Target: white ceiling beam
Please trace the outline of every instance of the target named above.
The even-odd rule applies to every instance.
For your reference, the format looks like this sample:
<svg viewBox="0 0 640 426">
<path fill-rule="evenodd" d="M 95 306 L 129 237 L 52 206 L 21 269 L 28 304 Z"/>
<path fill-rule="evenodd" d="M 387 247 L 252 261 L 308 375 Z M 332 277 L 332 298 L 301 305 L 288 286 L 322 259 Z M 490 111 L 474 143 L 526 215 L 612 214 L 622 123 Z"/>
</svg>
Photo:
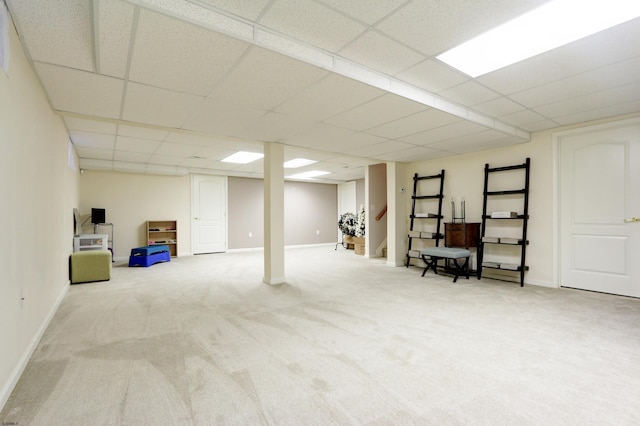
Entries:
<svg viewBox="0 0 640 426">
<path fill-rule="evenodd" d="M 382 73 L 318 48 L 306 44 L 278 33 L 268 28 L 244 19 L 225 15 L 204 4 L 200 5 L 184 0 L 125 0 L 130 3 L 209 29 L 243 40 L 250 43 L 288 56 L 400 96 L 478 124 L 528 141 L 531 137 L 530 133 L 521 129 L 452 102 L 447 99 Z"/>
</svg>

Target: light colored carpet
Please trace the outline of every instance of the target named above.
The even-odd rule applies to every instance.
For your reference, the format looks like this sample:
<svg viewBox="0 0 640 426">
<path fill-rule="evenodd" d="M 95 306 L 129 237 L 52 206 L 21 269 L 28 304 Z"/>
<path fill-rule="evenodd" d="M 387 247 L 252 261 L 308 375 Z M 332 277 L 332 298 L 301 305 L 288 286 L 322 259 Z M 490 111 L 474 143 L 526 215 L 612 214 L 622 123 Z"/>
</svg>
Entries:
<svg viewBox="0 0 640 426">
<path fill-rule="evenodd" d="M 549 289 L 488 280 L 459 279 L 457 283 L 429 272 L 423 279 L 419 268 L 391 268 L 381 259 L 366 259 L 342 248 L 324 246 L 286 250 L 287 284 L 274 287 L 262 283 L 262 251 L 183 257 L 147 268 L 114 267 L 112 281 L 72 286 L 0 417 L 0 421 L 29 425 L 146 425 L 269 424 L 273 425 L 390 424 L 404 425 L 509 424 L 640 424 L 640 300 L 573 290 Z"/>
</svg>

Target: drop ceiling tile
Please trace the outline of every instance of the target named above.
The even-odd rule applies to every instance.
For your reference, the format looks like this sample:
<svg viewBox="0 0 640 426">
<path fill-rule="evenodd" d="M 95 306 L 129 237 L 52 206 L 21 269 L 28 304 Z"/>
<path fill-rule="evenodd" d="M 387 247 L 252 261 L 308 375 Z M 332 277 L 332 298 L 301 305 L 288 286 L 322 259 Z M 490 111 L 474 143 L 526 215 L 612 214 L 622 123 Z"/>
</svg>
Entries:
<svg viewBox="0 0 640 426">
<path fill-rule="evenodd" d="M 71 0 L 59 2 L 46 1 L 34 2 L 19 0 L 9 2 L 12 17 L 16 22 L 20 36 L 25 39 L 31 58 L 35 61 L 39 61 L 87 71 L 94 71 L 92 15 L 90 2 L 86 0 Z"/>
<path fill-rule="evenodd" d="M 585 112 L 600 108 L 604 108 L 618 104 L 637 101 L 640 93 L 640 83 L 635 83 L 584 95 L 547 105 L 534 108 L 535 111 L 554 120 L 559 117 Z"/>
<path fill-rule="evenodd" d="M 204 158 L 188 158 L 184 160 L 178 164 L 183 167 L 192 168 L 200 168 L 205 169 L 210 167 L 212 163 L 212 161 L 208 159 Z"/>
<path fill-rule="evenodd" d="M 367 146 L 365 151 L 363 153 L 363 150 L 358 148 L 352 149 L 347 148 L 343 151 L 350 155 L 363 155 L 372 158 L 376 158 L 380 155 L 388 153 L 400 151 L 411 148 L 416 146 L 404 142 L 396 141 L 385 141 L 380 143 L 372 145 Z"/>
<path fill-rule="evenodd" d="M 165 139 L 169 133 L 168 131 L 145 127 L 126 125 L 119 123 L 117 133 L 120 136 L 126 136 L 134 138 L 147 139 L 158 141 L 161 141 Z"/>
<path fill-rule="evenodd" d="M 393 139 L 399 138 L 431 129 L 455 122 L 460 120 L 460 118 L 433 108 L 428 109 L 411 115 L 409 115 L 385 124 L 368 129 L 367 133 Z"/>
<path fill-rule="evenodd" d="M 127 92 L 123 112 L 123 119 L 131 121 L 168 127 L 179 128 L 203 101 L 202 97 L 152 87 L 130 82 L 127 87 Z"/>
<path fill-rule="evenodd" d="M 461 84 L 469 80 L 466 76 L 435 60 L 429 59 L 418 64 L 396 75 L 397 78 L 412 84 L 429 92 L 436 93 Z"/>
<path fill-rule="evenodd" d="M 179 167 L 153 164 L 146 164 L 146 173 L 152 174 L 175 175 L 183 175 L 188 172 L 184 169 Z"/>
<path fill-rule="evenodd" d="M 264 110 L 250 107 L 240 104 L 228 102 L 224 100 L 213 98 L 207 98 L 191 116 L 185 124 L 183 128 L 199 132 L 210 133 L 221 136 L 226 135 L 234 135 L 244 128 L 252 124 L 267 112 Z"/>
<path fill-rule="evenodd" d="M 464 0 L 449 0 L 445 1 L 413 1 L 375 26 L 379 29 L 390 36 L 428 55 L 438 54 L 496 26 L 543 3 L 548 0 L 515 1 L 509 0 L 493 0 L 489 2 L 479 2 Z"/>
<path fill-rule="evenodd" d="M 265 49 L 253 47 L 231 74 L 210 94 L 210 98 L 215 98 L 222 102 L 241 104 L 258 109 L 271 110 L 300 91 L 323 78 L 328 72 L 322 69 Z"/>
<path fill-rule="evenodd" d="M 465 106 L 471 106 L 489 101 L 498 98 L 499 94 L 473 81 L 467 81 L 457 86 L 441 91 L 440 94 L 447 99 L 458 103 Z"/>
<path fill-rule="evenodd" d="M 251 152 L 258 152 L 251 148 L 245 148 L 241 145 L 233 147 L 231 146 L 207 147 L 200 147 L 195 151 L 194 156 L 198 157 L 209 162 L 221 160 L 238 151 L 244 150 L 248 150 Z"/>
<path fill-rule="evenodd" d="M 76 146 L 74 145 L 79 158 L 82 159 L 92 159 L 111 160 L 113 159 L 114 151 L 111 149 L 105 149 L 93 148 L 81 146 Z"/>
<path fill-rule="evenodd" d="M 270 2 L 270 0 L 254 0 L 248 1 L 226 0 L 199 0 L 205 6 L 211 6 L 217 11 L 223 11 L 252 21 L 258 18 L 265 8 Z"/>
<path fill-rule="evenodd" d="M 259 22 L 267 27 L 306 43 L 332 52 L 336 52 L 353 40 L 367 28 L 365 26 L 329 8 L 310 0 L 276 0 Z"/>
<path fill-rule="evenodd" d="M 114 160 L 119 161 L 131 162 L 138 163 L 145 163 L 148 161 L 152 154 L 149 153 L 135 152 L 120 151 L 116 150 L 114 154 Z"/>
<path fill-rule="evenodd" d="M 333 156 L 333 153 L 325 153 L 306 148 L 301 148 L 288 145 L 285 145 L 285 149 L 284 156 L 286 161 L 296 158 L 305 158 L 317 161 L 323 161 Z"/>
<path fill-rule="evenodd" d="M 637 57 L 638 53 L 637 47 L 640 43 L 640 18 L 633 20 L 561 47 L 517 63 L 477 78 L 479 82 L 503 94 L 509 94 L 540 86 L 555 81 Z"/>
<path fill-rule="evenodd" d="M 507 123 L 518 127 L 530 123 L 538 122 L 545 119 L 545 117 L 539 114 L 534 111 L 528 109 L 505 115 L 499 117 L 500 120 Z"/>
<path fill-rule="evenodd" d="M 404 150 L 391 152 L 379 155 L 378 158 L 385 161 L 410 162 L 426 161 L 427 160 L 451 156 L 453 153 L 438 150 L 427 147 L 418 147 L 414 146 Z"/>
<path fill-rule="evenodd" d="M 79 162 L 79 166 L 81 169 L 94 170 L 113 170 L 113 164 L 112 160 L 97 159 L 87 158 L 80 158 Z"/>
<path fill-rule="evenodd" d="M 323 0 L 320 0 L 320 2 L 330 7 L 359 21 L 365 22 L 366 24 L 371 25 L 393 12 L 403 4 L 406 0 L 388 0 L 366 1 Z"/>
<path fill-rule="evenodd" d="M 190 145 L 178 144 L 167 142 L 163 142 L 160 146 L 155 152 L 154 156 L 166 156 L 181 157 L 185 158 L 193 156 L 198 151 L 199 147 Z"/>
<path fill-rule="evenodd" d="M 361 105 L 348 111 L 344 112 L 325 120 L 328 123 L 358 131 L 365 130 L 426 109 L 427 107 L 418 103 L 396 95 L 388 94 Z"/>
<path fill-rule="evenodd" d="M 335 155 L 326 159 L 327 162 L 338 163 L 348 165 L 350 168 L 355 169 L 366 166 L 371 165 L 377 164 L 379 162 L 376 160 L 363 157 L 359 157 L 343 155 Z"/>
<path fill-rule="evenodd" d="M 115 147 L 116 151 L 121 151 L 141 153 L 145 153 L 150 154 L 155 152 L 162 143 L 162 142 L 154 140 L 135 138 L 128 137 L 122 136 L 117 136 Z"/>
<path fill-rule="evenodd" d="M 146 170 L 146 165 L 144 164 L 132 162 L 122 161 L 113 161 L 113 170 L 116 171 L 121 172 L 140 173 L 144 173 Z"/>
<path fill-rule="evenodd" d="M 328 144 L 337 139 L 342 139 L 354 133 L 353 131 L 325 124 L 319 123 L 301 132 L 289 137 L 284 138 L 282 142 L 288 145 L 292 145 L 297 147 L 312 148 L 322 150 L 325 145 Z"/>
<path fill-rule="evenodd" d="M 553 120 L 563 125 L 566 125 L 596 120 L 605 117 L 613 117 L 628 114 L 640 112 L 640 100 L 630 100 L 628 101 L 623 101 L 610 104 L 610 105 L 598 107 L 588 111 L 583 111 L 558 117 Z"/>
<path fill-rule="evenodd" d="M 640 56 L 632 59 L 613 64 L 609 66 L 582 73 L 527 90 L 512 94 L 511 98 L 530 107 L 536 107 L 561 101 L 583 95 L 613 88 L 640 81 Z"/>
<path fill-rule="evenodd" d="M 305 118 L 286 115 L 274 112 L 268 112 L 260 117 L 253 123 L 244 128 L 237 131 L 234 135 L 238 137 L 245 138 L 257 141 L 270 142 L 276 142 L 300 133 L 313 126 L 315 122 Z"/>
<path fill-rule="evenodd" d="M 181 162 L 185 160 L 186 156 L 178 156 L 166 155 L 154 154 L 147 162 L 151 164 L 163 165 L 176 166 L 180 164 Z"/>
<path fill-rule="evenodd" d="M 321 121 L 340 112 L 347 110 L 385 94 L 385 91 L 375 88 L 371 86 L 337 74 L 331 74 L 319 82 L 303 90 L 279 106 L 274 111 L 299 116 L 317 121 Z"/>
<path fill-rule="evenodd" d="M 430 145 L 437 142 L 487 130 L 486 128 L 471 122 L 461 120 L 456 122 L 422 132 L 401 138 L 402 141 L 416 145 Z"/>
<path fill-rule="evenodd" d="M 353 133 L 343 138 L 338 138 L 331 141 L 327 141 L 324 146 L 328 150 L 338 152 L 344 152 L 357 153 L 353 155 L 368 155 L 368 147 L 374 145 L 387 141 L 389 139 L 361 132 L 356 133 Z"/>
<path fill-rule="evenodd" d="M 541 131 L 559 127 L 560 125 L 559 123 L 549 119 L 532 122 L 520 125 L 519 127 L 527 131 L 532 132 Z"/>
<path fill-rule="evenodd" d="M 213 143 L 223 143 L 229 139 L 227 139 L 201 134 L 196 134 L 180 132 L 171 132 L 165 139 L 165 141 L 174 143 L 190 145 L 203 146 L 207 146 Z"/>
<path fill-rule="evenodd" d="M 357 63 L 386 74 L 393 75 L 410 67 L 425 59 L 425 57 L 413 50 L 408 48 L 384 35 L 374 31 L 368 31 L 339 52 L 340 55 Z"/>
<path fill-rule="evenodd" d="M 493 130 L 486 130 L 449 139 L 431 144 L 427 145 L 431 148 L 456 153 L 463 153 L 483 150 L 505 145 L 509 142 L 505 140 L 513 141 L 503 133 Z"/>
<path fill-rule="evenodd" d="M 133 23 L 134 9 L 134 5 L 118 0 L 101 0 L 93 5 L 98 8 L 98 43 L 99 47 L 98 54 L 98 72 L 103 74 L 120 78 L 124 78 L 126 74 L 131 33 Z"/>
<path fill-rule="evenodd" d="M 524 110 L 524 106 L 506 97 L 501 97 L 472 106 L 474 110 L 490 117 L 498 117 L 518 112 Z"/>
<path fill-rule="evenodd" d="M 34 63 L 36 70 L 42 81 L 54 109 L 99 117 L 118 118 L 123 91 L 123 84 L 122 80 L 58 66 L 38 62 Z"/>
<path fill-rule="evenodd" d="M 250 44 L 195 25 L 143 9 L 140 16 L 129 76 L 130 80 L 154 86 L 197 95 L 206 96 L 220 80 L 233 66 Z"/>
<path fill-rule="evenodd" d="M 101 149 L 112 150 L 114 149 L 115 141 L 115 136 L 113 135 L 95 133 L 76 131 L 71 130 L 70 133 L 70 137 L 75 147 L 84 147 Z"/>
<path fill-rule="evenodd" d="M 94 133 L 115 134 L 117 125 L 113 123 L 102 121 L 82 119 L 68 116 L 63 117 L 63 118 L 68 129 Z"/>
</svg>

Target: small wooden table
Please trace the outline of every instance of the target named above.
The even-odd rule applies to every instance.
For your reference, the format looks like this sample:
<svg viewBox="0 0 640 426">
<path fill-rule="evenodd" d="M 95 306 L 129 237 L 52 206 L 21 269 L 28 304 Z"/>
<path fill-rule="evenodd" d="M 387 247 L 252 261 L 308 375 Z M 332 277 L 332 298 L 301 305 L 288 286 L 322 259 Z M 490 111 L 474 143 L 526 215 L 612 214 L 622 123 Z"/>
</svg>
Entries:
<svg viewBox="0 0 640 426">
<path fill-rule="evenodd" d="M 454 222 L 450 223 L 445 223 L 445 247 L 460 248 L 466 249 L 479 247 L 480 243 L 480 223 L 465 223 L 467 222 L 457 223 Z M 468 272 L 469 265 L 467 262 L 466 267 Z"/>
</svg>

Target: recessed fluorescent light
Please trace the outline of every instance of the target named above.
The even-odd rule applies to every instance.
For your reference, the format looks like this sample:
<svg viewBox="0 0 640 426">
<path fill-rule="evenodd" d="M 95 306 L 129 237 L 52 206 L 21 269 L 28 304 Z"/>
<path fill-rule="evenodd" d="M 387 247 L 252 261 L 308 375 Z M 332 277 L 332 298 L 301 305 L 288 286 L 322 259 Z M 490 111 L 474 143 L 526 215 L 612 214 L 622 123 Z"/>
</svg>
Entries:
<svg viewBox="0 0 640 426">
<path fill-rule="evenodd" d="M 316 163 L 318 161 L 301 158 L 295 158 L 284 163 L 284 168 L 297 168 L 308 165 Z"/>
<path fill-rule="evenodd" d="M 588 36 L 640 16 L 640 0 L 554 0 L 462 44 L 438 56 L 438 59 L 471 76 L 476 77 Z"/>
<path fill-rule="evenodd" d="M 264 154 L 260 153 L 248 152 L 240 151 L 221 160 L 223 162 L 235 163 L 242 164 L 246 164 L 264 157 Z"/>
<path fill-rule="evenodd" d="M 331 172 L 321 171 L 310 171 L 306 172 L 300 173 L 294 175 L 288 176 L 287 175 L 288 178 L 299 179 L 310 179 L 319 176 L 328 174 Z"/>
</svg>

